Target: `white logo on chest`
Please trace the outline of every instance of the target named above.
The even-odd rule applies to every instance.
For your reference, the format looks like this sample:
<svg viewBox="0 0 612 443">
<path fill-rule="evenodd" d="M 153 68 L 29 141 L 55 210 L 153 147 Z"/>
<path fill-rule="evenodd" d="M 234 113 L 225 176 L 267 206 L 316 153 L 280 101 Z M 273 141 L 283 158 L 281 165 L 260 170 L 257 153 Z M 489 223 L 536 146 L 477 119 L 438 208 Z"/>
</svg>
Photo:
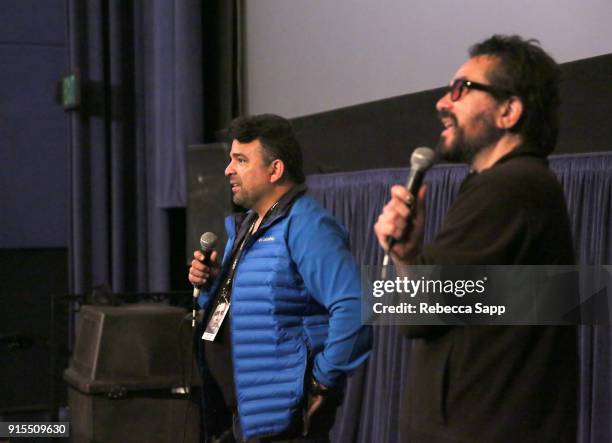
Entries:
<svg viewBox="0 0 612 443">
<path fill-rule="evenodd" d="M 273 236 L 269 236 L 267 237 L 263 237 L 258 240 L 258 242 L 270 242 L 275 241 L 275 237 Z"/>
</svg>

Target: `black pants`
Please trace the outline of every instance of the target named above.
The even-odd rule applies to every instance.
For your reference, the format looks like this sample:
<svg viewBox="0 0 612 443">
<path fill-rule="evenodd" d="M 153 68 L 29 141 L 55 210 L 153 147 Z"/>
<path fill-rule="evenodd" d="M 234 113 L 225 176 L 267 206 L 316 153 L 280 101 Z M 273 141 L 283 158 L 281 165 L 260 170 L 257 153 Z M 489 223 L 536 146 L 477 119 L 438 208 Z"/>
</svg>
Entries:
<svg viewBox="0 0 612 443">
<path fill-rule="evenodd" d="M 237 442 L 256 443 L 330 443 L 329 434 L 334 424 L 338 405 L 337 399 L 331 398 L 325 401 L 319 410 L 317 410 L 311 419 L 309 431 L 307 435 L 302 435 L 303 425 L 303 421 L 300 410 L 300 416 L 295 418 L 291 427 L 287 430 L 279 434 L 271 436 L 258 437 L 247 439 L 243 439 L 239 421 L 237 414 L 234 415 L 234 420 L 233 441 Z"/>
</svg>

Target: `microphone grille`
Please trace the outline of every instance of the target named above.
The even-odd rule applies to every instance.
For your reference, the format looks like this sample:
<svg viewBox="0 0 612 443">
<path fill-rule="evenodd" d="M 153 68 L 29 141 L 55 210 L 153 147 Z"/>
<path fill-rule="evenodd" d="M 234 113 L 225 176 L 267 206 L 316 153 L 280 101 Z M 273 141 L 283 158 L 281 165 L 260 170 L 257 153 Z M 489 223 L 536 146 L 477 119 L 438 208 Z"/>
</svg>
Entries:
<svg viewBox="0 0 612 443">
<path fill-rule="evenodd" d="M 217 241 L 217 237 L 214 233 L 210 232 L 206 232 L 200 237 L 200 241 L 201 249 L 204 251 L 209 251 L 213 249 L 216 245 Z"/>
<path fill-rule="evenodd" d="M 432 165 L 434 161 L 435 155 L 434 151 L 430 148 L 426 147 L 417 147 L 413 152 L 411 156 L 411 168 L 420 170 L 427 169 Z"/>
</svg>

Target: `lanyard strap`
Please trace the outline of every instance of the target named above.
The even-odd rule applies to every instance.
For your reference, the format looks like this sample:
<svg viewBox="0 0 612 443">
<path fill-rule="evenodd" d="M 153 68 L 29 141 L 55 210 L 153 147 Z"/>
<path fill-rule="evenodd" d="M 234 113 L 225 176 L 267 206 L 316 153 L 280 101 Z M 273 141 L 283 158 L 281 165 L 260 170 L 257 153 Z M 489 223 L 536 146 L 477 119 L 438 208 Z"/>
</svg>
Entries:
<svg viewBox="0 0 612 443">
<path fill-rule="evenodd" d="M 252 235 L 257 219 L 256 217 L 250 227 L 247 233 L 243 239 L 238 249 L 233 258 L 229 271 L 221 288 L 220 292 L 220 296 L 226 303 L 230 303 L 230 290 L 237 265 L 239 261 L 243 251 L 245 245 Z"/>
<path fill-rule="evenodd" d="M 225 303 L 230 303 L 231 293 L 231 289 L 236 268 L 243 252 L 245 246 L 254 233 L 258 218 L 256 216 L 251 225 L 234 256 L 228 273 L 220 289 L 219 296 Z M 260 224 L 262 226 L 277 206 L 279 202 L 278 201 L 268 209 Z"/>
</svg>

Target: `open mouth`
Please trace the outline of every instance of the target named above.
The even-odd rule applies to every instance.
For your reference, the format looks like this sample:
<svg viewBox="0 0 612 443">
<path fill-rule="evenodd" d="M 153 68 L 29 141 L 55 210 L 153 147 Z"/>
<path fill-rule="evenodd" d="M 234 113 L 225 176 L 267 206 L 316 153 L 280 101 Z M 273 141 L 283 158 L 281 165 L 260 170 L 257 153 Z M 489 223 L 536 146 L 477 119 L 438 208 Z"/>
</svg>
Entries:
<svg viewBox="0 0 612 443">
<path fill-rule="evenodd" d="M 453 130 L 456 126 L 456 122 L 455 118 L 451 115 L 446 114 L 448 115 L 442 116 L 440 117 L 440 121 L 442 125 L 442 135 L 446 135 Z"/>
<path fill-rule="evenodd" d="M 455 128 L 455 125 L 452 119 L 443 119 L 441 122 L 443 127 L 442 134 L 447 134 Z"/>
</svg>

